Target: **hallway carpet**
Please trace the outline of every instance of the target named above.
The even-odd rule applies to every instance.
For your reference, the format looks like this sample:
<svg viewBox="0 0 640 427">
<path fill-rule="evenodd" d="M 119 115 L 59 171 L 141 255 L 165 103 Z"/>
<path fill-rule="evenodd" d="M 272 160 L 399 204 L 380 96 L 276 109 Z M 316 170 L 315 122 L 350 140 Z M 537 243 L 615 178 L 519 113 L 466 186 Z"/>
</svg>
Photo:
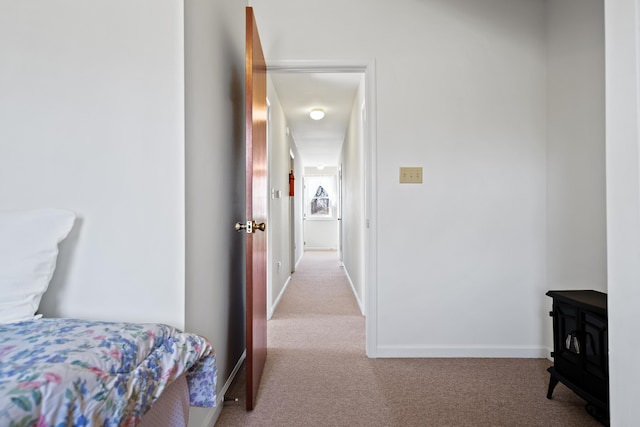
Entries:
<svg viewBox="0 0 640 427">
<path fill-rule="evenodd" d="M 546 399 L 549 361 L 542 359 L 370 359 L 365 356 L 365 325 L 343 269 L 339 265 L 336 252 L 315 251 L 305 253 L 272 319 L 268 323 L 268 356 L 255 410 L 245 412 L 244 370 L 240 371 L 227 396 L 239 398 L 238 402 L 225 405 L 216 426 L 531 426 L 585 427 L 600 425 L 583 409 L 586 403 L 561 384 L 556 387 L 553 400 Z"/>
</svg>

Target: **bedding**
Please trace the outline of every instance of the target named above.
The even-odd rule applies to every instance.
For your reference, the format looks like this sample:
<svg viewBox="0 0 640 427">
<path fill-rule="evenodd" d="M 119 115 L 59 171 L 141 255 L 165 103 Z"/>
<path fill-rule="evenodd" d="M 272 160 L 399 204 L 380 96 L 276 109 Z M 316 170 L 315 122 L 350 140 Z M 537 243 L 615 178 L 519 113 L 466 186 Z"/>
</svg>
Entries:
<svg viewBox="0 0 640 427">
<path fill-rule="evenodd" d="M 70 211 L 59 209 L 46 208 L 27 210 L 0 211 L 0 323 L 8 323 L 35 318 L 42 297 L 48 287 L 56 266 L 58 251 L 58 244 L 67 237 L 75 221 L 75 214 Z"/>
<path fill-rule="evenodd" d="M 44 318 L 0 325 L 0 426 L 135 426 L 170 384 L 185 373 L 188 384 L 190 405 L 194 406 L 213 407 L 216 400 L 216 372 L 214 351 L 206 339 L 195 334 L 185 333 L 164 324 L 144 324 Z"/>
</svg>

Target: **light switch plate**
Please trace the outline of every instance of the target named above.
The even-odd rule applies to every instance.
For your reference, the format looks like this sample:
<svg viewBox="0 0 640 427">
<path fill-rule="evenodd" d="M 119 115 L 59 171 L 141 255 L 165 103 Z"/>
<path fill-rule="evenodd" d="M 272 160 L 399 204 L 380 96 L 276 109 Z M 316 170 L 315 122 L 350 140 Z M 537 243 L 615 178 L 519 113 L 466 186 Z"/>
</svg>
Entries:
<svg viewBox="0 0 640 427">
<path fill-rule="evenodd" d="M 423 183 L 423 167 L 400 167 L 400 183 Z"/>
</svg>

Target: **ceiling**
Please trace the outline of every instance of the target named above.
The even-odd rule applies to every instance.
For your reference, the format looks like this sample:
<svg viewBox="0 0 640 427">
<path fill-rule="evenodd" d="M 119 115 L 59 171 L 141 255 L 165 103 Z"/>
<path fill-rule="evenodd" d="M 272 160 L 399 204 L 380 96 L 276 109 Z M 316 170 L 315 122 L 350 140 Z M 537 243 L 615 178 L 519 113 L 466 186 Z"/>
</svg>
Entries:
<svg viewBox="0 0 640 427">
<path fill-rule="evenodd" d="M 347 128 L 356 93 L 361 81 L 364 77 L 363 73 L 351 72 L 338 73 L 328 72 L 321 73 L 274 71 L 269 73 L 273 82 L 287 121 L 287 125 L 292 135 L 305 166 L 337 166 L 339 155 Z M 321 120 L 316 121 L 309 117 L 310 110 L 317 107 L 325 110 L 325 117 Z"/>
</svg>

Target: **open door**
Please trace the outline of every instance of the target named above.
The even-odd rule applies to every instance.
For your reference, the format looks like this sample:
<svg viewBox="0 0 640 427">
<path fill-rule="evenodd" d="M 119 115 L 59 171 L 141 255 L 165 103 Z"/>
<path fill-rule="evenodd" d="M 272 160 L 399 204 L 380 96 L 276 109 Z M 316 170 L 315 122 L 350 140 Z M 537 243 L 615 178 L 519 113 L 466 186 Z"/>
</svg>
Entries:
<svg viewBox="0 0 640 427">
<path fill-rule="evenodd" d="M 246 7 L 246 116 L 246 222 L 235 227 L 246 232 L 246 406 L 248 411 L 254 408 L 267 353 L 267 303 L 266 299 L 267 259 L 267 235 L 265 231 L 267 214 L 268 189 L 267 184 L 267 162 L 266 129 L 267 110 L 266 97 L 266 65 L 252 8 Z"/>
</svg>

